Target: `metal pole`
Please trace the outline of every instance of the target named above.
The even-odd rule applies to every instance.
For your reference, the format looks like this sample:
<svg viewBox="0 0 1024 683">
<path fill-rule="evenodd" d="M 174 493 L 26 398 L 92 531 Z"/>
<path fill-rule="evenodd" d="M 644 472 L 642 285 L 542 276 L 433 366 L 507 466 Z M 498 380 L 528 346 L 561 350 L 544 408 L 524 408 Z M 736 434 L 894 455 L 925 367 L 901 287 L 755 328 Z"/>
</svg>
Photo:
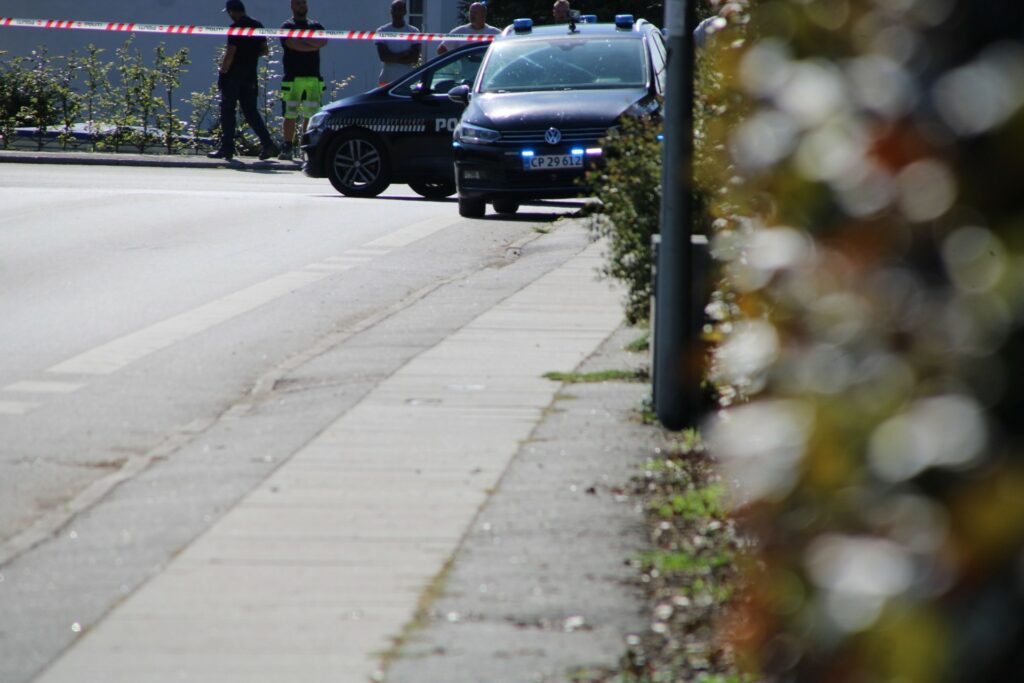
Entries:
<svg viewBox="0 0 1024 683">
<path fill-rule="evenodd" d="M 665 0 L 668 58 L 664 129 L 661 237 L 656 266 L 656 290 L 653 338 L 653 398 L 656 415 L 665 427 L 676 430 L 695 425 L 699 414 L 700 388 L 700 363 L 696 356 L 696 342 L 693 333 L 703 309 L 694 302 L 694 257 L 691 242 L 693 154 L 694 48 L 693 32 L 696 25 L 695 0 Z"/>
</svg>

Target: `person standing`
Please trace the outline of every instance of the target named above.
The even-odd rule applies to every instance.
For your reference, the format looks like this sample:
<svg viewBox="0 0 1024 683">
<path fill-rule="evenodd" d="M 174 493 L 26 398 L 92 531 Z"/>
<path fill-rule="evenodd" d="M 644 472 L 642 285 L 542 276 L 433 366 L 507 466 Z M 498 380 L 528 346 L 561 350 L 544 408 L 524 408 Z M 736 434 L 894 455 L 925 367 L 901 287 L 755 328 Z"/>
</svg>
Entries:
<svg viewBox="0 0 1024 683">
<path fill-rule="evenodd" d="M 401 40 L 380 40 L 375 43 L 382 65 L 382 69 L 379 76 L 379 85 L 383 86 L 397 79 L 409 71 L 420 61 L 421 45 L 417 42 L 413 42 Z M 406 3 L 402 0 L 393 0 L 390 6 L 392 21 L 378 28 L 376 32 L 405 33 L 420 33 L 420 28 L 405 23 Z"/>
<path fill-rule="evenodd" d="M 233 159 L 235 152 L 236 110 L 239 105 L 247 122 L 262 143 L 258 158 L 264 160 L 277 155 L 280 151 L 273 141 L 257 108 L 258 88 L 257 66 L 259 58 L 269 53 L 265 37 L 246 37 L 233 35 L 228 37 L 227 46 L 219 68 L 218 87 L 220 94 L 220 112 L 221 140 L 219 148 L 206 156 L 212 158 Z M 247 16 L 244 4 L 239 0 L 226 0 L 225 10 L 232 20 L 231 28 L 264 28 L 261 23 Z"/>
<path fill-rule="evenodd" d="M 281 94 L 284 138 L 279 160 L 292 160 L 297 118 L 301 113 L 305 132 L 305 123 L 320 107 L 323 90 L 323 79 L 320 72 L 320 49 L 327 44 L 327 39 L 318 38 L 282 38 L 284 75 L 281 85 Z M 281 29 L 325 30 L 320 23 L 308 19 L 308 0 L 291 0 L 292 18 L 282 24 Z"/>
<path fill-rule="evenodd" d="M 468 11 L 469 23 L 457 27 L 448 32 L 452 35 L 471 35 L 500 34 L 500 29 L 486 23 L 487 13 L 487 6 L 481 2 L 473 2 L 470 6 Z M 466 41 L 442 41 L 437 50 L 437 54 L 441 55 L 450 50 L 466 45 Z"/>
<path fill-rule="evenodd" d="M 571 9 L 569 0 L 556 0 L 552 9 L 552 15 L 555 23 L 568 23 L 570 18 L 570 13 Z"/>
</svg>

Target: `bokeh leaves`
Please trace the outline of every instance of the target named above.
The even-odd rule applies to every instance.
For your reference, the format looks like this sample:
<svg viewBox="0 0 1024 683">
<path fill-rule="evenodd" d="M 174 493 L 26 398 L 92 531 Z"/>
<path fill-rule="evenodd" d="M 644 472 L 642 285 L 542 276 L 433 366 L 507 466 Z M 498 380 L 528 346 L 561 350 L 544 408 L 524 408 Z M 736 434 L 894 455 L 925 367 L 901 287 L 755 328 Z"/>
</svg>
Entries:
<svg viewBox="0 0 1024 683">
<path fill-rule="evenodd" d="M 734 487 L 733 501 L 757 547 L 757 564 L 726 628 L 748 668 L 769 681 L 1000 681 L 1020 678 L 1023 660 L 1024 464 L 1020 425 L 1024 296 L 1022 223 L 1024 200 L 1017 186 L 1024 143 L 1024 48 L 1024 12 L 1005 3 L 944 0 L 762 0 L 751 4 L 747 41 L 720 61 L 723 83 L 740 101 L 740 117 L 723 122 L 720 143 L 728 150 L 728 182 L 714 181 L 715 251 L 726 275 L 718 299 L 730 315 L 715 363 L 715 378 L 735 401 L 707 424 L 707 438 Z"/>
</svg>

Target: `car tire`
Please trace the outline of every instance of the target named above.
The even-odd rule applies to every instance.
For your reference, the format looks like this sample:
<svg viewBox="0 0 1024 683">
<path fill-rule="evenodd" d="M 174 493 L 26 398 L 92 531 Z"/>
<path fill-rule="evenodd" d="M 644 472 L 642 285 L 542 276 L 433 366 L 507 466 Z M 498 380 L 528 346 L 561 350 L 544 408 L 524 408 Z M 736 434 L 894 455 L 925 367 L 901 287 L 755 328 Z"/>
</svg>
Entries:
<svg viewBox="0 0 1024 683">
<path fill-rule="evenodd" d="M 520 206 L 519 202 L 512 200 L 504 199 L 506 200 L 498 200 L 493 203 L 494 210 L 500 214 L 515 214 L 518 210 Z"/>
<path fill-rule="evenodd" d="M 382 142 L 372 133 L 361 131 L 349 131 L 338 136 L 329 148 L 327 158 L 327 175 L 333 187 L 343 195 L 357 197 L 376 197 L 390 185 L 390 170 L 386 152 Z"/>
<path fill-rule="evenodd" d="M 420 181 L 418 182 L 410 182 L 409 185 L 415 192 L 425 198 L 433 200 L 440 200 L 451 196 L 457 191 L 454 182 L 450 181 Z"/>
<path fill-rule="evenodd" d="M 460 196 L 458 200 L 459 210 L 460 216 L 468 218 L 483 218 L 485 214 L 486 204 L 485 200 L 474 198 L 466 198 Z"/>
</svg>

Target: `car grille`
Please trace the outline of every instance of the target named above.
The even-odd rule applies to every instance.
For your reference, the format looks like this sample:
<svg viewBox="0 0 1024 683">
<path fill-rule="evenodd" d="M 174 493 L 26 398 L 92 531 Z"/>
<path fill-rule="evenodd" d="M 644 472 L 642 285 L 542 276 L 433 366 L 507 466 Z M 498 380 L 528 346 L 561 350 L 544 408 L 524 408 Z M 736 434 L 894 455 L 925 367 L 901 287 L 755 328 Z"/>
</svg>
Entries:
<svg viewBox="0 0 1024 683">
<path fill-rule="evenodd" d="M 561 135 L 561 143 L 582 142 L 594 141 L 606 136 L 609 129 L 605 127 L 592 127 L 590 128 L 559 128 Z M 546 129 L 508 132 L 502 132 L 502 141 L 521 144 L 531 144 L 546 143 L 545 138 Z"/>
</svg>

